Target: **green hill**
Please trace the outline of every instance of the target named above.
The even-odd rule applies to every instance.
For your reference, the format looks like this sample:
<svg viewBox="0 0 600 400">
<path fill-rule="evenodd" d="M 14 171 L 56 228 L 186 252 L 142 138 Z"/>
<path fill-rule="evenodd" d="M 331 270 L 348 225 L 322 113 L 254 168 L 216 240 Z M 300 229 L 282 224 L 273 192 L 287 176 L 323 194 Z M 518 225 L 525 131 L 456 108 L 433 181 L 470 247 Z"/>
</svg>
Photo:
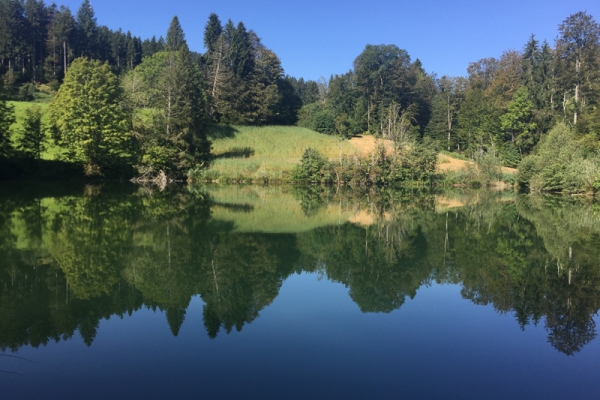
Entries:
<svg viewBox="0 0 600 400">
<path fill-rule="evenodd" d="M 213 127 L 209 135 L 213 143 L 213 151 L 215 158 L 206 175 L 206 179 L 219 180 L 231 179 L 236 180 L 287 180 L 290 171 L 300 160 L 306 148 L 310 147 L 318 150 L 327 157 L 332 158 L 339 157 L 340 151 L 346 154 L 355 152 L 355 148 L 347 141 L 341 141 L 336 137 L 324 135 L 308 129 L 292 126 L 247 127 L 237 126 L 235 127 Z"/>
</svg>

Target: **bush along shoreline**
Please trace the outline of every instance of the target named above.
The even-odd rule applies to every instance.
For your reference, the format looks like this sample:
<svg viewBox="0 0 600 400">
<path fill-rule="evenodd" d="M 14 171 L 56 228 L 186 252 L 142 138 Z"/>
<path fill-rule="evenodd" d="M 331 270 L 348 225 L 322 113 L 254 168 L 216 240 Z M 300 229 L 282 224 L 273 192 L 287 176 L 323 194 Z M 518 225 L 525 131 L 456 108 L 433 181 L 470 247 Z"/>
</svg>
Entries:
<svg viewBox="0 0 600 400">
<path fill-rule="evenodd" d="M 384 146 L 378 146 L 371 156 L 362 158 L 356 157 L 348 157 L 333 161 L 328 160 L 319 152 L 310 148 L 306 149 L 300 163 L 291 171 L 291 178 L 293 182 L 320 183 L 330 183 L 367 186 L 372 185 L 386 186 L 392 184 L 408 183 L 433 184 L 436 180 L 437 152 L 418 146 L 405 150 L 403 149 L 389 153 Z"/>
<path fill-rule="evenodd" d="M 600 150 L 597 145 L 586 140 L 586 136 L 578 136 L 576 131 L 561 122 L 555 126 L 548 134 L 544 136 L 532 154 L 525 157 L 519 165 L 518 182 L 532 192 L 590 195 L 597 195 L 600 191 Z"/>
</svg>

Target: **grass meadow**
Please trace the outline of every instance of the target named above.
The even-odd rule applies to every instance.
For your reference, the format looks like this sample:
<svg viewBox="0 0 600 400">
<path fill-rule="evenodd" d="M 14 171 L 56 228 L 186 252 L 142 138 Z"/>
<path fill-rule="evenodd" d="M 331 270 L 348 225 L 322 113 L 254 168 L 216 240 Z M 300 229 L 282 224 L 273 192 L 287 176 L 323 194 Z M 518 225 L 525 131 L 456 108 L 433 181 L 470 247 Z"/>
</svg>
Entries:
<svg viewBox="0 0 600 400">
<path fill-rule="evenodd" d="M 341 141 L 335 137 L 324 135 L 308 129 L 294 126 L 273 126 L 261 127 L 243 126 L 227 127 L 219 126 L 212 128 L 209 136 L 213 144 L 213 152 L 215 159 L 206 173 L 206 179 L 213 180 L 287 180 L 291 170 L 300 160 L 305 150 L 309 147 L 316 149 L 329 158 L 337 158 L 341 154 L 354 154 L 355 148 L 347 141 Z"/>
</svg>

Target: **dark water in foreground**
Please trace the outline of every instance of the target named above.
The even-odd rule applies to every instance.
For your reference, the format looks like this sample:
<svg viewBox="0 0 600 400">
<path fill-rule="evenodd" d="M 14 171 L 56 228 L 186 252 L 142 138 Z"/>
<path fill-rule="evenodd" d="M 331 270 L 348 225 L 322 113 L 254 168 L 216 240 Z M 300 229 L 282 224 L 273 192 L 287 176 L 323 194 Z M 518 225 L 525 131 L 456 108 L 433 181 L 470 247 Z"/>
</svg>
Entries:
<svg viewBox="0 0 600 400">
<path fill-rule="evenodd" d="M 561 198 L 543 198 L 485 191 L 440 193 L 410 191 L 355 193 L 318 188 L 238 187 L 179 188 L 162 192 L 131 186 L 30 186 L 0 185 L 0 395 L 2 399 L 54 398 L 58 399 L 275 398 L 433 398 L 479 399 L 484 398 L 563 398 L 592 399 L 600 397 L 600 345 L 596 327 L 600 305 L 600 207 L 592 201 Z"/>
</svg>

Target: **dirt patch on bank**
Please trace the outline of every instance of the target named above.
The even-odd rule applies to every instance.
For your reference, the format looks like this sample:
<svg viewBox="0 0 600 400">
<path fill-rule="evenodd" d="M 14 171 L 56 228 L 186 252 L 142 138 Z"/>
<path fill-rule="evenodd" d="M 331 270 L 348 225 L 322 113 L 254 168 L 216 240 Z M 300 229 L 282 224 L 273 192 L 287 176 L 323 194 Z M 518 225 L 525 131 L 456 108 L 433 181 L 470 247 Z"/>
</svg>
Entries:
<svg viewBox="0 0 600 400">
<path fill-rule="evenodd" d="M 362 157 L 369 155 L 376 149 L 378 143 L 383 143 L 388 154 L 392 152 L 394 147 L 393 141 L 390 140 L 378 139 L 370 135 L 363 135 L 350 138 L 349 143 L 355 148 L 355 153 Z M 474 165 L 473 161 L 468 161 L 456 158 L 443 154 L 438 154 L 438 171 L 444 173 L 458 171 Z M 517 174 L 518 170 L 514 168 L 502 167 L 502 172 L 506 173 Z"/>
<path fill-rule="evenodd" d="M 466 168 L 470 166 L 474 166 L 476 164 L 472 161 L 468 161 L 456 158 L 443 154 L 438 154 L 438 170 L 441 172 L 452 172 L 461 170 Z M 517 174 L 518 170 L 515 168 L 505 167 L 500 168 L 504 173 Z"/>
<path fill-rule="evenodd" d="M 363 156 L 370 155 L 376 148 L 378 142 L 383 143 L 386 148 L 386 151 L 389 153 L 393 151 L 393 141 L 381 139 L 377 139 L 373 136 L 367 135 L 362 135 L 351 138 L 349 141 L 354 147 L 359 156 Z"/>
</svg>

